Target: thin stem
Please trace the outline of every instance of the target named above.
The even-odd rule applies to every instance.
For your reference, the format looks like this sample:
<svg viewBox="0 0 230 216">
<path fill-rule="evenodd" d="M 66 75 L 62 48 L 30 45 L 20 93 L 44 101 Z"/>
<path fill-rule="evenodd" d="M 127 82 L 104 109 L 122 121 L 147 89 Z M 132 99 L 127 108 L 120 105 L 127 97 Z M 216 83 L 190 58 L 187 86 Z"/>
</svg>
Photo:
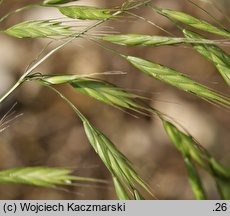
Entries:
<svg viewBox="0 0 230 216">
<path fill-rule="evenodd" d="M 187 1 L 195 6 L 204 12 L 214 20 L 216 24 L 220 26 L 221 28 L 225 29 L 225 26 L 220 23 L 215 17 L 216 16 L 214 16 L 206 10 L 191 0 L 187 0 Z"/>
<path fill-rule="evenodd" d="M 149 4 L 152 0 L 148 0 L 135 4 L 134 5 L 129 7 L 127 5 L 127 9 L 125 6 L 126 3 L 124 3 L 123 8 L 123 10 L 130 10 L 135 9 L 143 5 L 145 5 Z"/>
<path fill-rule="evenodd" d="M 38 82 L 42 85 L 50 89 L 60 96 L 61 98 L 62 99 L 68 104 L 79 117 L 83 122 L 86 121 L 87 121 L 87 120 L 80 111 L 76 108 L 74 104 L 59 91 L 50 85 L 45 83 L 46 82 Z"/>
<path fill-rule="evenodd" d="M 152 25 L 157 28 L 166 33 L 172 36 L 176 36 L 175 35 L 171 33 L 155 23 L 143 17 L 136 14 L 130 12 L 126 12 L 126 13 L 142 20 L 146 22 L 151 25 Z"/>
<path fill-rule="evenodd" d="M 27 5 L 21 8 L 19 8 L 15 10 L 10 12 L 4 16 L 0 19 L 0 22 L 2 22 L 10 16 L 16 13 L 18 13 L 27 9 L 38 6 L 42 6 L 39 4 L 29 4 L 31 5 Z M 3 0 L 0 2 L 0 5 L 3 1 Z"/>
<path fill-rule="evenodd" d="M 15 83 L 15 85 L 11 88 L 10 89 L 10 90 L 6 92 L 7 93 L 0 98 L 0 102 L 1 104 L 3 100 L 4 101 L 16 88 L 20 86 L 21 82 L 17 81 L 19 82 Z"/>
</svg>

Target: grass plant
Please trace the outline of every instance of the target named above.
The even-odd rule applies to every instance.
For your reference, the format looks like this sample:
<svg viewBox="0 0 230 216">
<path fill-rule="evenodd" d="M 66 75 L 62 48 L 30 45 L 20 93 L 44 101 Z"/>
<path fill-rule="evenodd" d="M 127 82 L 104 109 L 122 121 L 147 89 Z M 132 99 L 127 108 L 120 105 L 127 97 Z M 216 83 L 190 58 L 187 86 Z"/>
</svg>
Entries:
<svg viewBox="0 0 230 216">
<path fill-rule="evenodd" d="M 20 87 L 24 82 L 33 82 L 46 87 L 57 94 L 64 102 L 68 104 L 80 119 L 87 138 L 91 146 L 104 164 L 111 176 L 118 199 L 145 199 L 146 195 L 155 198 L 150 187 L 137 172 L 132 163 L 103 132 L 93 125 L 75 105 L 55 87 L 61 84 L 69 86 L 82 93 L 110 106 L 142 115 L 156 115 L 161 122 L 166 133 L 174 146 L 181 153 L 188 175 L 188 179 L 195 199 L 209 199 L 203 185 L 203 180 L 199 173 L 199 169 L 205 169 L 215 181 L 221 199 L 230 199 L 230 170 L 216 159 L 191 135 L 178 127 L 176 122 L 158 110 L 146 104 L 145 97 L 132 93 L 110 83 L 93 77 L 99 73 L 85 75 L 77 74 L 56 74 L 34 73 L 35 69 L 49 59 L 52 55 L 79 38 L 89 39 L 94 38 L 91 30 L 111 20 L 115 21 L 125 20 L 128 14 L 150 23 L 145 18 L 135 14 L 140 8 L 148 9 L 168 18 L 182 31 L 184 37 L 122 33 L 116 34 L 103 34 L 95 39 L 104 40 L 108 44 L 116 44 L 126 46 L 148 46 L 152 47 L 169 45 L 174 46 L 184 45 L 192 47 L 206 59 L 213 63 L 229 87 L 230 83 L 230 56 L 219 46 L 228 46 L 230 42 L 230 32 L 222 26 L 216 26 L 206 21 L 181 11 L 155 8 L 153 1 L 127 0 L 117 8 L 100 8 L 87 5 L 81 6 L 72 4 L 73 0 L 44 0 L 36 4 L 26 5 L 0 17 L 0 23 L 9 17 L 24 10 L 31 10 L 35 7 L 52 7 L 71 22 L 53 19 L 37 20 L 25 20 L 0 31 L 3 34 L 20 39 L 25 38 L 40 38 L 61 39 L 62 42 L 34 61 L 25 71 L 14 85 L 0 97 L 0 105 Z M 230 105 L 230 97 L 224 92 L 220 93 L 176 70 L 143 58 L 134 56 L 103 46 L 106 49 L 121 57 L 141 72 L 159 81 L 191 94 L 208 102 L 229 109 Z M 0 184 L 24 184 L 45 187 L 53 187 L 69 185 L 79 185 L 90 182 L 95 183 L 105 183 L 101 180 L 71 175 L 71 169 L 42 167 L 29 167 L 9 169 L 0 171 Z M 197 29 L 207 33 L 214 34 L 221 38 L 215 40 L 207 38 L 196 32 Z M 86 21 L 86 27 L 79 24 Z M 186 27 L 195 29 L 189 31 Z M 88 20 L 92 21 L 88 25 Z"/>
</svg>

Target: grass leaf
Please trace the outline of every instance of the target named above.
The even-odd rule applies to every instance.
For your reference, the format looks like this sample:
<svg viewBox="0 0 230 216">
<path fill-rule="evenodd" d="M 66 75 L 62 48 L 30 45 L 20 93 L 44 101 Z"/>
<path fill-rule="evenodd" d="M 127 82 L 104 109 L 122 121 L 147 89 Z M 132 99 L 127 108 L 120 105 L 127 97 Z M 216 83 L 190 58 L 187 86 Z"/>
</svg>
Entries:
<svg viewBox="0 0 230 216">
<path fill-rule="evenodd" d="M 214 64 L 226 82 L 230 87 L 230 56 L 225 52 L 217 46 L 213 45 L 203 44 L 193 44 L 194 49 Z M 188 38 L 197 39 L 204 39 L 202 36 L 194 32 L 184 29 L 183 31 L 184 35 Z"/>
<path fill-rule="evenodd" d="M 176 87 L 177 88 L 190 93 L 199 97 L 205 100 L 215 104 L 224 106 L 225 107 L 230 108 L 230 100 L 228 97 L 224 96 L 193 80 L 187 76 L 177 71 L 167 67 L 139 58 L 138 57 L 122 55 L 125 58 L 133 65 L 141 71 L 146 74 L 156 79 Z"/>
<path fill-rule="evenodd" d="M 98 20 L 111 18 L 113 16 L 112 13 L 114 10 L 109 9 L 105 9 L 93 7 L 85 6 L 67 6 L 65 7 L 58 7 L 59 11 L 64 15 L 70 18 L 76 19 L 80 19 L 84 20 L 88 19 L 89 20 Z"/>
<path fill-rule="evenodd" d="M 65 26 L 60 22 L 56 22 L 48 20 L 37 21 L 35 20 L 29 20 L 31 21 L 26 21 L 15 25 L 3 31 L 7 34 L 14 37 L 21 38 L 35 38 L 42 37 L 61 36 L 67 36 L 73 34 L 73 32 L 70 28 L 72 27 L 70 26 Z"/>
<path fill-rule="evenodd" d="M 132 34 L 117 34 L 113 35 L 107 35 L 102 37 L 103 40 L 116 44 L 128 46 L 153 46 L 172 45 L 184 43 L 195 44 L 214 44 L 214 42 L 210 40 L 204 39 L 197 39 L 183 38 L 169 37 L 154 35 L 133 34 Z"/>
<path fill-rule="evenodd" d="M 167 9 L 153 9 L 155 10 L 159 13 L 167 17 L 168 18 L 178 22 L 180 22 L 189 26 L 202 30 L 206 32 L 212 33 L 218 35 L 224 36 L 225 37 L 230 38 L 230 32 L 225 29 L 216 27 L 209 23 L 205 21 L 192 16 L 183 12 Z"/>
</svg>

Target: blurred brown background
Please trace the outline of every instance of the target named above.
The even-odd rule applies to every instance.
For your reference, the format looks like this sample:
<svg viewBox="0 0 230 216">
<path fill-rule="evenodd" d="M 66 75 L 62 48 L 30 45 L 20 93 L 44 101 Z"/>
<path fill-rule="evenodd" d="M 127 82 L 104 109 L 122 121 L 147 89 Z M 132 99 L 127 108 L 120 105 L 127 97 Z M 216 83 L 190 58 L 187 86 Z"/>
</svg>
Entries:
<svg viewBox="0 0 230 216">
<path fill-rule="evenodd" d="M 16 101 L 17 103 L 15 110 L 17 114 L 23 113 L 23 115 L 10 124 L 9 128 L 0 133 L 0 169 L 4 169 L 25 166 L 43 166 L 66 167 L 74 169 L 74 175 L 93 177 L 110 180 L 109 174 L 87 141 L 81 123 L 69 107 L 52 92 L 33 83 L 26 83 L 15 91 L 0 107 L 1 117 L 5 114 Z M 95 44 L 86 40 L 79 39 L 54 55 L 39 67 L 35 72 L 50 73 L 91 73 L 109 71 L 125 71 L 128 75 L 104 76 L 99 77 L 124 88 L 145 96 L 151 99 L 148 103 L 174 118 L 186 128 L 197 140 L 221 161 L 230 167 L 229 155 L 230 151 L 230 136 L 229 111 L 200 100 L 193 96 L 177 90 L 142 74 L 122 59 L 104 50 Z M 89 120 L 104 132 L 133 163 L 143 178 L 148 182 L 159 199 L 194 199 L 187 180 L 182 158 L 169 141 L 164 132 L 161 123 L 154 117 L 143 117 L 137 118 L 98 102 L 88 97 L 82 95 L 68 87 L 62 86 L 60 90 L 73 101 Z M 170 67 L 174 68 L 215 89 L 229 95 L 229 90 L 213 66 L 189 47 L 180 46 L 174 47 L 170 46 L 153 48 L 142 47 L 136 48 L 126 48 L 118 46 L 112 46 L 120 51 L 152 60 Z M 12 85 L 49 41 L 42 39 L 15 39 L 0 33 L 0 92 L 1 96 Z M 30 186 L 12 185 L 2 185 L 0 189 L 0 199 L 116 199 L 112 186 L 101 189 L 95 187 L 87 188 L 44 189 Z M 115 28 L 101 27 L 91 33 L 95 34 L 104 31 L 114 31 L 126 33 L 140 33 L 165 35 L 165 33 L 150 25 L 145 22 L 130 17 L 119 21 L 108 22 L 105 26 L 111 26 Z M 11 17 L 1 24 L 2 29 L 28 19 L 38 19 L 57 18 L 62 16 L 55 10 L 50 8 L 34 8 L 20 13 Z M 197 7 L 185 0 L 153 0 L 154 5 L 164 8 L 170 8 L 187 12 L 199 17 L 214 22 L 211 18 Z M 155 14 L 149 9 L 135 11 L 140 15 L 156 23 L 168 31 L 178 36 L 182 35 L 167 19 Z M 24 0 L 7 0 L 0 7 L 0 15 L 2 16 L 8 12 L 32 2 Z M 203 1 L 193 0 L 207 10 L 229 29 L 229 24 L 226 20 L 223 13 L 218 12 L 212 5 Z M 205 186 L 211 199 L 218 199 L 212 179 L 205 172 L 201 171 Z M 121 1 L 108 1 L 104 0 L 90 1 L 82 0 L 77 4 L 92 5 L 107 7 L 119 6 Z M 219 1 L 215 1 L 221 9 L 228 13 L 230 8 L 229 1 Z M 223 48 L 229 52 L 228 46 Z M 215 38 L 211 34 L 209 38 Z"/>
</svg>

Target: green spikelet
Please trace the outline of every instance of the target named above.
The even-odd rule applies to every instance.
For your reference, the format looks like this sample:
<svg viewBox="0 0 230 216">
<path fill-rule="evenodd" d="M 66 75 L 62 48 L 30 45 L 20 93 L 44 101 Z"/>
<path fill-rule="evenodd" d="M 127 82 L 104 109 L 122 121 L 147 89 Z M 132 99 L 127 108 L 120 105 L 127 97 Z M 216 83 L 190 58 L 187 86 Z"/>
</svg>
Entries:
<svg viewBox="0 0 230 216">
<path fill-rule="evenodd" d="M 210 45 L 206 44 L 207 45 L 201 44 L 193 44 L 194 49 L 214 64 L 228 85 L 230 86 L 230 56 L 220 48 L 219 47 L 214 45 Z M 183 31 L 184 35 L 188 38 L 197 39 L 204 39 L 202 36 L 194 32 L 184 29 Z"/>
<path fill-rule="evenodd" d="M 107 19 L 112 17 L 112 13 L 114 10 L 109 9 L 105 9 L 93 7 L 83 6 L 68 6 L 64 7 L 58 7 L 59 11 L 64 15 L 70 18 L 76 19 L 89 20 L 96 20 Z"/>
<path fill-rule="evenodd" d="M 4 30 L 5 33 L 11 36 L 19 38 L 35 38 L 42 37 L 61 36 L 67 36 L 73 34 L 74 31 L 71 30 L 71 26 L 63 26 L 61 22 L 57 22 L 46 20 L 41 21 L 29 20 L 31 21 L 26 21 L 15 25 L 11 27 L 6 30 Z"/>
<path fill-rule="evenodd" d="M 146 74 L 156 79 L 176 87 L 177 88 L 190 93 L 199 97 L 205 100 L 215 104 L 221 105 L 225 107 L 230 108 L 230 100 L 229 98 L 218 93 L 210 89 L 205 86 L 198 83 L 187 76 L 177 71 L 167 67 L 136 57 L 132 56 L 127 56 L 123 55 L 124 59 L 125 58 L 133 65 L 141 71 Z"/>
<path fill-rule="evenodd" d="M 183 38 L 169 37 L 154 35 L 131 34 L 120 34 L 122 35 L 116 34 L 118 35 L 107 35 L 102 37 L 103 40 L 116 44 L 127 46 L 157 46 L 170 45 L 174 45 L 183 43 L 194 44 L 213 44 L 214 42 L 210 40 L 204 39 L 197 39 Z"/>
<path fill-rule="evenodd" d="M 202 30 L 206 32 L 212 33 L 218 35 L 224 36 L 225 37 L 230 38 L 230 32 L 225 29 L 216 27 L 205 21 L 192 16 L 183 12 L 173 10 L 165 9 L 155 9 L 156 11 L 170 19 L 174 20 L 195 28 L 198 29 Z"/>
<path fill-rule="evenodd" d="M 0 171 L 0 183 L 9 184 L 21 184 L 32 185 L 42 187 L 54 187 L 60 185 L 72 185 L 72 181 L 95 182 L 102 182 L 99 180 L 89 178 L 74 176 L 70 175 L 72 171 L 68 169 L 60 168 L 38 167 L 30 167 L 22 168 L 24 167 L 20 168 L 16 168 Z"/>
</svg>

